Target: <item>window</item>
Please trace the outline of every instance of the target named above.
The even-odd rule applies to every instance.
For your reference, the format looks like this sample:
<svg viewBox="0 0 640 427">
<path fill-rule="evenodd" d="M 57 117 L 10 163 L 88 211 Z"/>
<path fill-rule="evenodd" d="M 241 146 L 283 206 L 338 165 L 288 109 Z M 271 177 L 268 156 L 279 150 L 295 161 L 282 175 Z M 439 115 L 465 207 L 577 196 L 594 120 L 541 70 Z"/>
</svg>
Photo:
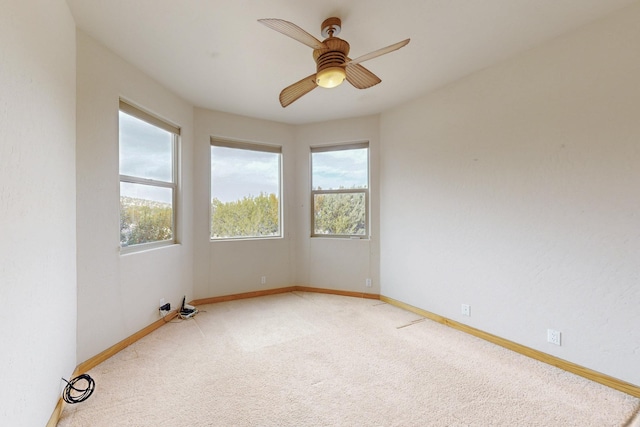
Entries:
<svg viewBox="0 0 640 427">
<path fill-rule="evenodd" d="M 368 238 L 369 191 L 368 142 L 344 145 L 311 147 L 311 220 L 312 228 L 311 233 L 312 237 L 355 237 Z"/>
<path fill-rule="evenodd" d="M 210 194 L 211 206 L 210 236 L 212 240 L 239 238 L 281 237 L 281 147 L 277 146 L 231 141 L 211 138 L 211 190 Z"/>
<path fill-rule="evenodd" d="M 177 172 L 176 162 L 178 141 L 180 129 L 138 109 L 120 100 L 119 123 L 119 162 L 120 184 L 120 246 L 124 251 L 135 248 L 140 249 L 175 243 Z"/>
</svg>

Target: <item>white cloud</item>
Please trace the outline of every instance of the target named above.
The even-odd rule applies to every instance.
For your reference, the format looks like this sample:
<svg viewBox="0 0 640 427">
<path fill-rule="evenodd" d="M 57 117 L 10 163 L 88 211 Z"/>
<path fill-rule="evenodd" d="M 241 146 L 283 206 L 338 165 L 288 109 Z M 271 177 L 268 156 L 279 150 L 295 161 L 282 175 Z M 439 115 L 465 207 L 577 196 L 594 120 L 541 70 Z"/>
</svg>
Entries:
<svg viewBox="0 0 640 427">
<path fill-rule="evenodd" d="M 279 154 L 212 146 L 211 163 L 211 198 L 216 198 L 224 202 L 238 200 L 250 196 L 256 196 L 262 193 L 273 193 L 279 195 Z"/>
</svg>

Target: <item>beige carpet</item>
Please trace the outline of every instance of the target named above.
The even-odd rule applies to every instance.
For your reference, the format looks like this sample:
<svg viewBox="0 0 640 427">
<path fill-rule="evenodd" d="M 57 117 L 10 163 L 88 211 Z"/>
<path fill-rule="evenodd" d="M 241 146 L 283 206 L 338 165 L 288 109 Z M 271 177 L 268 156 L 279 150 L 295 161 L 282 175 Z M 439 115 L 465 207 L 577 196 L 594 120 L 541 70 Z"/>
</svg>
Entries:
<svg viewBox="0 0 640 427">
<path fill-rule="evenodd" d="M 314 293 L 295 292 L 197 307 L 202 310 L 195 318 L 165 325 L 89 372 L 96 382 L 95 393 L 85 402 L 65 407 L 59 426 L 172 426 L 564 426 L 622 426 L 627 424 L 640 403 L 638 399 L 520 355 L 379 301 Z"/>
</svg>

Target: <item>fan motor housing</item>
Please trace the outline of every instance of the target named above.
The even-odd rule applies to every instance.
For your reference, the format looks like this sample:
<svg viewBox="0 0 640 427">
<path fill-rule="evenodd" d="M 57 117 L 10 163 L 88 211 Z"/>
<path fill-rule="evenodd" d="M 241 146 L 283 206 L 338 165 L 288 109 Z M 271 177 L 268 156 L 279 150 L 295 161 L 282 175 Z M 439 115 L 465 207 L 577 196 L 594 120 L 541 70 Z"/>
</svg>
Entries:
<svg viewBox="0 0 640 427">
<path fill-rule="evenodd" d="M 336 37 L 331 37 L 324 40 L 323 42 L 328 48 L 316 49 L 313 52 L 313 56 L 316 63 L 318 72 L 327 68 L 343 66 L 346 60 L 350 47 L 346 41 Z"/>
</svg>

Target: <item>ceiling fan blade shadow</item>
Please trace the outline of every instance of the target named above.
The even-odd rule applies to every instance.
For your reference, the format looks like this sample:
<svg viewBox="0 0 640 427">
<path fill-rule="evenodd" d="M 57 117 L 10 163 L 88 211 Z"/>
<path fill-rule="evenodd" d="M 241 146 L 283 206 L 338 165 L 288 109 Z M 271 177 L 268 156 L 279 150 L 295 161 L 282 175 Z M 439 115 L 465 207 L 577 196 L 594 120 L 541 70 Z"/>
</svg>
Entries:
<svg viewBox="0 0 640 427">
<path fill-rule="evenodd" d="M 328 48 L 325 44 L 298 26 L 290 22 L 279 19 L 258 19 L 258 22 L 270 28 L 296 40 L 314 49 L 319 49 Z"/>
<path fill-rule="evenodd" d="M 381 82 L 381 79 L 360 64 L 347 63 L 347 66 L 345 67 L 346 75 L 346 80 L 351 84 L 358 89 L 365 89 L 373 86 Z"/>
<path fill-rule="evenodd" d="M 316 80 L 316 75 L 315 73 L 307 77 L 306 77 L 282 90 L 279 97 L 280 102 L 283 108 L 286 107 L 301 97 L 317 87 Z"/>
<path fill-rule="evenodd" d="M 407 45 L 410 41 L 410 38 L 383 48 L 377 50 L 361 56 L 354 59 L 349 62 L 346 62 L 347 65 L 360 63 L 394 51 L 399 49 Z"/>
</svg>

